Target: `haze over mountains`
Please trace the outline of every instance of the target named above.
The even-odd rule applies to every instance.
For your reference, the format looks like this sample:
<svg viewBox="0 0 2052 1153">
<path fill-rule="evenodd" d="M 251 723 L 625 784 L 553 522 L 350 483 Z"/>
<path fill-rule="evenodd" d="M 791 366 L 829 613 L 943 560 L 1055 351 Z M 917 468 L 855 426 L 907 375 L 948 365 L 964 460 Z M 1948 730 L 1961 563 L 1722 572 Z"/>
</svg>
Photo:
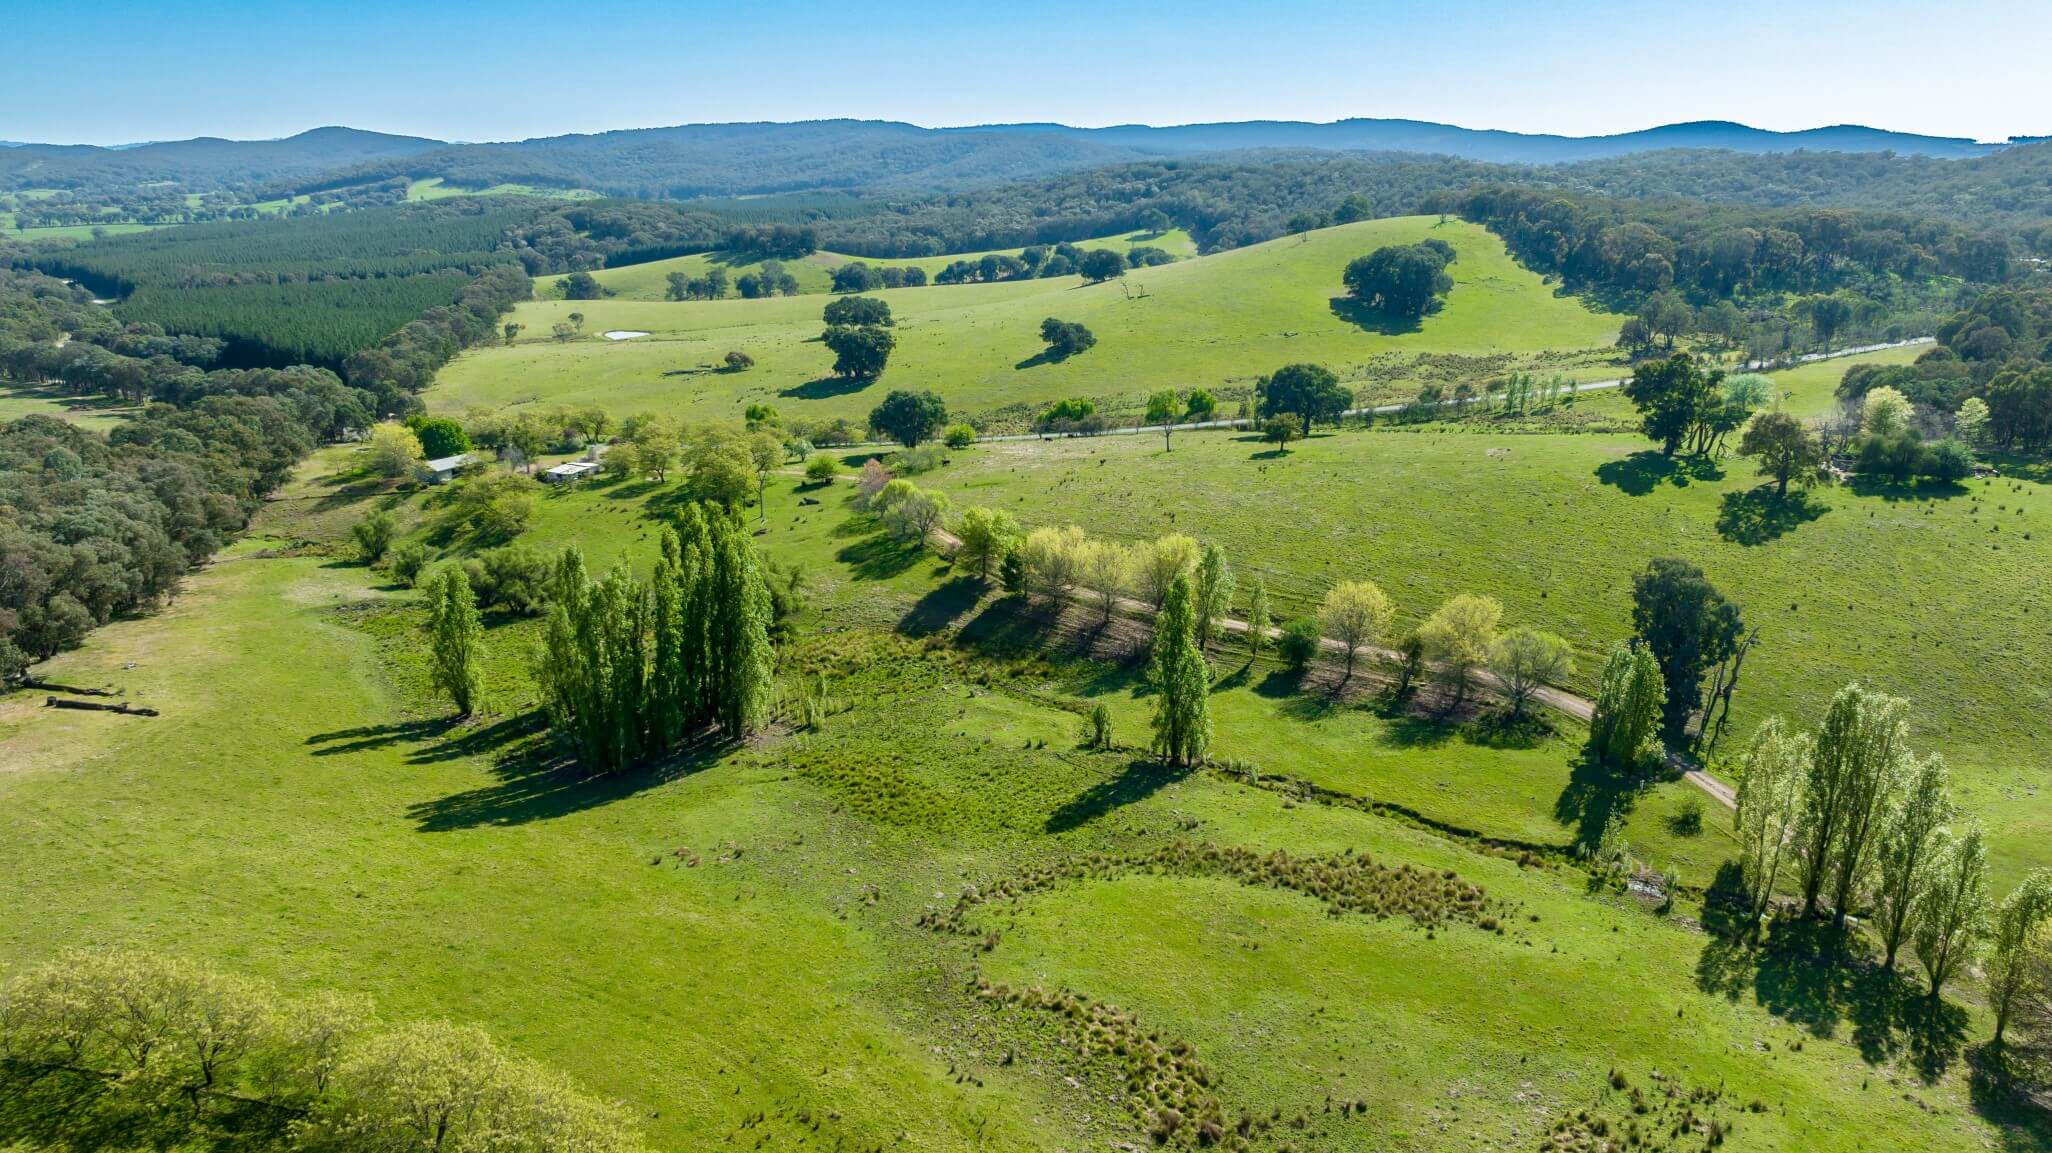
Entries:
<svg viewBox="0 0 2052 1153">
<path fill-rule="evenodd" d="M 511 183 L 586 188 L 611 195 L 672 198 L 825 190 L 877 191 L 962 188 L 1145 159 L 1261 149 L 1439 154 L 1495 163 L 1561 164 L 1679 148 L 1757 154 L 1796 152 L 1881 153 L 1944 159 L 1983 157 L 2010 145 L 1847 125 L 1780 133 L 1721 121 L 1672 124 L 1624 134 L 1590 137 L 1524 134 L 1408 120 L 1350 119 L 1327 123 L 1260 121 L 1170 126 L 1126 125 L 1098 128 L 1029 123 L 931 129 L 897 122 L 851 120 L 689 125 L 550 137 L 511 142 L 461 144 L 340 127 L 323 127 L 280 140 L 236 141 L 210 138 L 115 147 L 15 143 L 0 151 L 0 190 L 172 182 L 194 191 L 267 185 L 296 192 L 398 178 L 433 178 L 472 188 Z"/>
</svg>

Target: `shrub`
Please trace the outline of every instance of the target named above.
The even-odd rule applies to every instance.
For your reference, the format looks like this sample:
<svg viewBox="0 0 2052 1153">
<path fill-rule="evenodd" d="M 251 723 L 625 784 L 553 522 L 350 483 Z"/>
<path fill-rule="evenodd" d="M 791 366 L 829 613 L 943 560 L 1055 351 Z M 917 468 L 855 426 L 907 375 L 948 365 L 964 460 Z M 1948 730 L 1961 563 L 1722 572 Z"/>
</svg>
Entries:
<svg viewBox="0 0 2052 1153">
<path fill-rule="evenodd" d="M 1098 749 L 1106 749 L 1111 747 L 1113 733 L 1111 712 L 1105 702 L 1099 701 L 1093 705 L 1088 717 L 1087 726 L 1087 740 L 1090 747 Z"/>
<path fill-rule="evenodd" d="M 1291 672 L 1302 674 L 1320 649 L 1321 635 L 1315 621 L 1301 617 L 1290 620 L 1283 625 L 1278 643 L 1278 652 Z"/>
<path fill-rule="evenodd" d="M 538 615 L 546 605 L 546 593 L 550 572 L 549 563 L 539 551 L 527 546 L 515 545 L 485 550 L 464 562 L 465 573 L 469 578 L 480 607 L 495 607 L 522 615 Z"/>
<path fill-rule="evenodd" d="M 949 449 L 964 449 L 974 444 L 977 437 L 976 430 L 965 422 L 948 426 L 943 435 L 943 442 Z"/>
<path fill-rule="evenodd" d="M 366 564 L 375 564 L 384 557 L 396 534 L 396 522 L 389 511 L 378 508 L 351 527 L 360 558 Z"/>
<path fill-rule="evenodd" d="M 931 471 L 945 463 L 944 449 L 939 445 L 929 443 L 903 450 L 893 456 L 893 464 L 899 474 L 918 474 Z"/>
<path fill-rule="evenodd" d="M 755 362 L 748 354 L 734 349 L 725 354 L 724 362 L 728 371 L 738 372 L 747 370 L 753 366 Z"/>
<path fill-rule="evenodd" d="M 804 470 L 804 476 L 807 482 L 813 484 L 825 484 L 831 482 L 840 471 L 840 465 L 834 457 L 825 453 L 818 453 L 808 458 Z"/>
<path fill-rule="evenodd" d="M 405 542 L 389 552 L 389 569 L 395 578 L 409 587 L 416 586 L 428 559 L 428 549 L 421 542 Z"/>
</svg>

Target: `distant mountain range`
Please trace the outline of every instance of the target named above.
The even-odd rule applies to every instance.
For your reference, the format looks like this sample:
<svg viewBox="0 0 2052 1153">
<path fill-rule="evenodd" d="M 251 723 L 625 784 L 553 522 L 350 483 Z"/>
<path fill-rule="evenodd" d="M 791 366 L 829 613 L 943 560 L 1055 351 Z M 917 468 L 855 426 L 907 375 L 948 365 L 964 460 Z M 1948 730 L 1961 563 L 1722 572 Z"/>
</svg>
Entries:
<svg viewBox="0 0 2052 1153">
<path fill-rule="evenodd" d="M 1882 152 L 1949 158 L 1979 157 L 2007 146 L 1964 139 L 1902 133 L 1856 125 L 1841 125 L 1790 132 L 1769 131 L 1727 121 L 1704 121 L 1672 124 L 1617 135 L 1578 137 L 1470 129 L 1440 123 L 1393 119 L 1350 119 L 1327 123 L 1256 121 L 1170 126 L 1126 125 L 1084 130 L 1057 124 L 1007 124 L 970 127 L 948 131 L 1050 134 L 1163 153 L 1273 148 L 1429 153 L 1497 163 L 1553 164 L 1672 149 L 1710 149 L 1759 154 L 1799 151 Z"/>
<path fill-rule="evenodd" d="M 591 189 L 611 195 L 673 199 L 818 191 L 944 191 L 1159 157 L 1269 149 L 1435 154 L 1496 163 L 1561 164 L 1679 148 L 1761 154 L 1794 152 L 1879 153 L 1950 159 L 1985 156 L 2009 146 L 1846 125 L 1783 133 L 1718 121 L 1675 124 L 1611 136 L 1577 137 L 1480 130 L 1413 120 L 1350 119 L 1327 123 L 1256 121 L 1158 127 L 1142 125 L 1082 129 L 1058 124 L 1005 124 L 933 129 L 895 122 L 846 120 L 693 125 L 469 144 L 327 126 L 279 140 L 238 141 L 210 138 L 109 147 L 26 143 L 0 147 L 0 190 L 46 187 L 89 189 L 171 184 L 186 192 L 262 188 L 271 193 L 336 188 L 388 179 L 441 177 L 455 186 L 477 188 L 509 183 Z"/>
</svg>

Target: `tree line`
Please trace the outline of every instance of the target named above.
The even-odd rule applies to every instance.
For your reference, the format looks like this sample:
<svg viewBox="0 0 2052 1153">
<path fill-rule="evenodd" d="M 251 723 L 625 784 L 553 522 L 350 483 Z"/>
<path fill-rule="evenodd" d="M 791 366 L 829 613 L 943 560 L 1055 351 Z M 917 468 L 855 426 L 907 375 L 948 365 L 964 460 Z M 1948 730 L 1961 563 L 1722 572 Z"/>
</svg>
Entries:
<svg viewBox="0 0 2052 1153">
<path fill-rule="evenodd" d="M 62 1137 L 89 1141 L 144 1114 L 171 1145 L 196 1148 L 224 1145 L 305 1153 L 350 1150 L 499 1150 L 526 1153 L 575 1149 L 598 1153 L 630 1153 L 643 1147 L 633 1120 L 622 1106 L 596 1097 L 546 1065 L 511 1053 L 479 1028 L 442 1021 L 386 1020 L 369 998 L 323 990 L 294 998 L 263 982 L 193 961 L 144 951 L 73 950 L 13 974 L 0 988 L 0 1085 L 13 1092 L 61 1090 L 70 1107 L 54 1120 Z"/>
</svg>

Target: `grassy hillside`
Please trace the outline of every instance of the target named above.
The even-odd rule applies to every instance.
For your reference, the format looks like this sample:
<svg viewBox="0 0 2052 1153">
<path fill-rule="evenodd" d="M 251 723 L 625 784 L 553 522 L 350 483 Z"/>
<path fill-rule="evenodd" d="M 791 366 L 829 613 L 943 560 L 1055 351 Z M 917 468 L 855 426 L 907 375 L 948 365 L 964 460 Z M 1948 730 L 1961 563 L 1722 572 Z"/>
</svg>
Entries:
<svg viewBox="0 0 2052 1153">
<path fill-rule="evenodd" d="M 1787 996 L 1789 955 L 1737 953 L 1560 863 L 1528 867 L 1359 809 L 1304 805 L 1221 774 L 1169 774 L 1134 754 L 1079 749 L 1075 708 L 1110 700 L 1120 741 L 1143 740 L 1147 695 L 1124 664 L 1062 656 L 1064 641 L 851 516 L 839 493 L 807 506 L 786 481 L 773 487 L 763 548 L 809 571 L 813 615 L 787 660 L 827 669 L 846 708 L 811 735 L 777 730 L 758 744 L 611 781 L 582 780 L 535 760 L 528 726 L 530 622 L 493 621 L 489 643 L 494 710 L 473 726 L 452 726 L 428 693 L 412 598 L 343 558 L 348 523 L 388 504 L 413 536 L 433 509 L 424 495 L 388 497 L 338 475 L 349 450 L 327 450 L 241 544 L 159 616 L 114 624 L 47 670 L 54 680 L 114 686 L 163 713 L 147 720 L 41 709 L 25 694 L 0 704 L 0 962 L 27 962 L 74 943 L 114 940 L 188 953 L 295 987 L 371 991 L 390 1014 L 468 1019 L 634 1108 L 656 1148 L 1072 1149 L 1147 1140 L 1124 1106 L 1128 1065 L 1112 1051 L 1084 1060 L 1058 1014 L 973 996 L 975 979 L 1074 991 L 1132 1013 L 1161 1046 L 1191 1046 L 1225 1111 L 1275 1120 L 1251 1127 L 1256 1150 L 1529 1148 L 1553 1122 L 1593 1108 L 1621 1128 L 1634 1118 L 1627 1087 L 1722 1091 L 1704 1110 L 1735 1127 L 1724 1149 L 1853 1151 L 1875 1127 L 1924 1149 L 1979 1149 L 1997 1133 L 1969 1096 L 1961 1045 L 1987 1022 L 1957 1005 L 1922 1023 L 1854 990 Z M 1278 694 L 1256 669 L 1217 690 L 1224 751 L 1366 793 L 1399 797 L 1549 843 L 1570 839 L 1568 756 L 1577 734 L 1515 748 L 1469 742 L 1452 729 Z M 1495 920 L 1438 925 L 1333 912 L 1302 890 L 1159 869 L 1098 868 L 1029 895 L 969 908 L 958 935 L 918 927 L 919 914 L 1023 869 L 1198 842 L 1299 856 L 1354 853 L 1483 885 Z M 609 485 L 546 497 L 527 541 L 645 563 L 670 486 Z M 1722 857 L 1715 829 L 1697 835 L 1691 851 Z"/>
<path fill-rule="evenodd" d="M 1183 434 L 1168 453 L 1153 436 L 982 445 L 927 482 L 957 503 L 1003 507 L 1027 524 L 1074 522 L 1111 537 L 1132 538 L 1178 530 L 1218 539 L 1238 560 L 1243 583 L 1258 574 L 1291 612 L 1307 610 L 1333 581 L 1365 577 L 1379 582 L 1413 624 L 1455 592 L 1485 592 L 1503 600 L 1510 620 L 1557 630 L 1576 644 L 1586 690 L 1607 647 L 1629 635 L 1630 577 L 1653 555 L 1695 560 L 1763 632 L 1735 702 L 1738 737 L 1769 711 L 1812 719 L 1839 685 L 1864 679 L 1915 701 L 1918 743 L 1943 752 L 1956 768 L 1963 800 L 1989 821 L 2000 875 L 2052 861 L 2052 814 L 2044 803 L 2046 716 L 2052 702 L 2052 637 L 2043 618 L 2052 580 L 2052 487 L 2008 478 L 1920 492 L 1857 485 L 1815 491 L 1798 517 L 1776 520 L 1749 461 L 1732 458 L 1710 473 L 1669 472 L 1636 433 L 1505 435 L 1435 425 L 1317 437 L 1279 458 L 1248 436 Z M 1806 408 L 1844 366 L 1779 376 Z M 1594 393 L 1579 404 L 1623 407 L 1621 399 Z"/>
<path fill-rule="evenodd" d="M 761 261 L 738 261 L 719 253 L 703 253 L 595 271 L 592 276 L 620 301 L 667 301 L 668 275 L 680 271 L 688 277 L 700 276 L 716 264 L 727 269 L 731 279 L 760 270 Z M 977 260 L 987 254 L 1019 255 L 1021 248 L 914 258 L 866 258 L 831 252 L 816 252 L 804 258 L 780 262 L 798 280 L 804 294 L 830 292 L 832 270 L 858 259 L 875 267 L 921 268 L 931 277 L 958 260 Z M 1123 253 L 1137 247 L 1157 247 L 1180 259 L 1196 256 L 1196 245 L 1186 231 L 1174 229 L 1158 233 L 1136 233 L 1078 241 L 1075 246 L 1084 249 L 1115 249 Z M 560 299 L 562 275 L 536 278 L 536 296 L 543 299 Z M 1078 278 L 1064 278 L 1065 286 L 1081 282 Z"/>
<path fill-rule="evenodd" d="M 473 350 L 445 369 L 426 400 L 438 412 L 553 402 L 595 403 L 623 412 L 652 408 L 692 419 L 737 418 L 745 404 L 768 400 L 789 416 L 861 418 L 892 387 L 934 388 L 960 414 L 1019 427 L 1055 398 L 1091 396 L 1105 412 L 1137 415 L 1150 391 L 1207 386 L 1234 400 L 1249 394 L 1254 377 L 1292 361 L 1321 361 L 1350 378 L 1374 377 L 1377 394 L 1407 395 L 1426 374 L 1463 373 L 1478 377 L 1518 366 L 1558 367 L 1585 376 L 1612 375 L 1607 349 L 1619 321 L 1555 292 L 1515 263 L 1487 231 L 1461 222 L 1415 217 L 1359 223 L 1131 273 L 1122 280 L 1087 286 L 1074 279 L 905 289 L 881 293 L 897 314 L 899 347 L 881 381 L 864 387 L 830 378 L 831 356 L 819 342 L 821 300 L 813 298 L 685 303 L 539 301 L 520 306 L 513 319 L 527 326 L 516 346 Z M 1445 308 L 1407 330 L 1357 323 L 1334 305 L 1346 261 L 1386 244 L 1413 242 L 1428 236 L 1446 238 L 1459 252 Z M 1062 362 L 1045 362 L 1037 327 L 1048 315 L 1085 323 L 1099 338 L 1096 348 Z M 585 315 L 584 338 L 566 343 L 550 339 L 551 326 L 574 311 Z M 757 367 L 741 375 L 709 372 L 730 349 L 750 354 Z M 615 343 L 599 336 L 607 330 L 646 331 L 651 336 Z"/>
</svg>

